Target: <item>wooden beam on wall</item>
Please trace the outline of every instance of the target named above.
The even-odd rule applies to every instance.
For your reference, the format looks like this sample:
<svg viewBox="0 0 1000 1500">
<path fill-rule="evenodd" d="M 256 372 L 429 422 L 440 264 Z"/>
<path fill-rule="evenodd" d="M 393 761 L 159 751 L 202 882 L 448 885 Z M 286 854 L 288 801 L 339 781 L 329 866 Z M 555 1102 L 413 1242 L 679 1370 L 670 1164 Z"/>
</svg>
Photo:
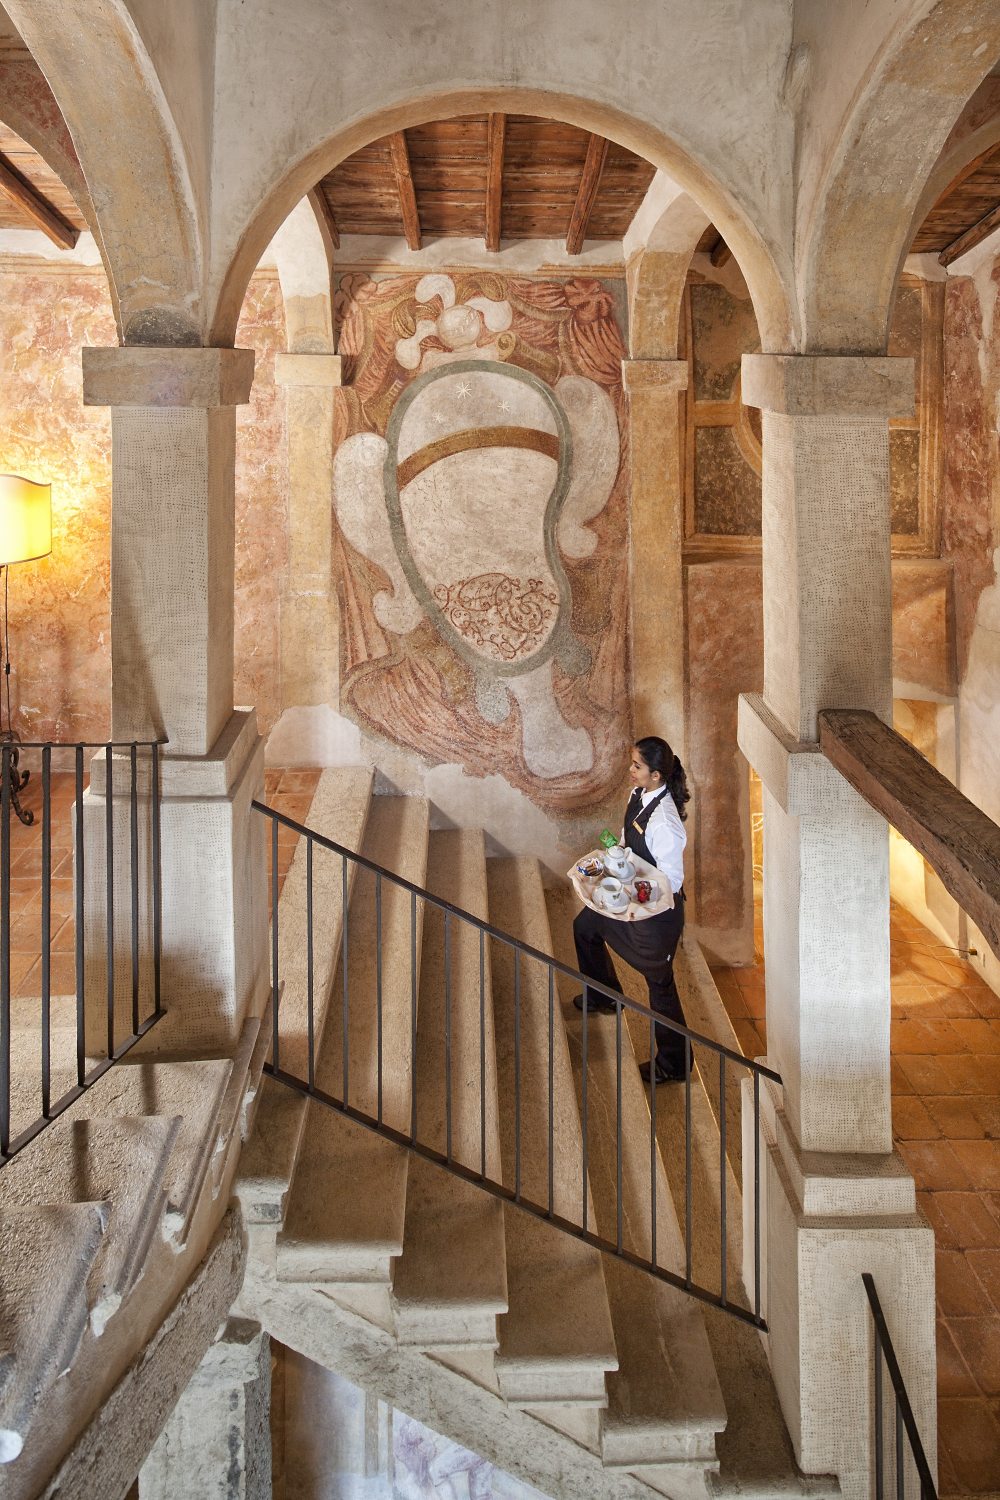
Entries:
<svg viewBox="0 0 1000 1500">
<path fill-rule="evenodd" d="M 308 196 L 315 213 L 328 234 L 332 246 L 335 250 L 340 248 L 340 235 L 333 210 L 320 183 Z"/>
<path fill-rule="evenodd" d="M 1000 224 L 1000 203 L 987 214 L 943 249 L 938 256 L 939 263 L 943 266 L 947 266 L 987 238 Z"/>
<path fill-rule="evenodd" d="M 710 252 L 710 261 L 713 267 L 720 268 L 724 267 L 731 258 L 731 251 L 721 234 Z"/>
<path fill-rule="evenodd" d="M 996 954 L 1000 957 L 1000 828 L 913 747 L 872 712 L 857 710 L 828 710 L 819 715 L 820 749 L 844 777 L 932 866 L 951 895 L 972 920 Z"/>
<path fill-rule="evenodd" d="M 589 221 L 597 195 L 609 147 L 608 139 L 592 134 L 589 138 L 585 160 L 566 238 L 566 252 L 571 255 L 579 254 L 585 239 Z"/>
<path fill-rule="evenodd" d="M 409 249 L 418 251 L 421 247 L 421 232 L 408 149 L 404 133 L 400 131 L 389 136 L 388 140 L 393 169 L 395 173 L 404 233 Z"/>
<path fill-rule="evenodd" d="M 488 250 L 495 252 L 500 250 L 501 231 L 503 164 L 506 127 L 506 116 L 502 113 L 491 113 L 488 118 L 487 147 L 487 172 L 485 226 L 485 243 Z"/>
<path fill-rule="evenodd" d="M 57 245 L 65 249 L 74 249 L 80 234 L 32 184 L 17 171 L 7 157 L 0 153 L 0 189 L 6 197 Z"/>
</svg>

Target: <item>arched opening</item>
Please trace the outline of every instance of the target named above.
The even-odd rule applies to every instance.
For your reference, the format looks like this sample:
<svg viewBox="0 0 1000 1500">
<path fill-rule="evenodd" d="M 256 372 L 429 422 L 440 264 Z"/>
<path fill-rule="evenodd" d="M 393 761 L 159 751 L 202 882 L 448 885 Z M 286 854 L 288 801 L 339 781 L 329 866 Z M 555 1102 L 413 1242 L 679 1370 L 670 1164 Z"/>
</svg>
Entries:
<svg viewBox="0 0 1000 1500">
<path fill-rule="evenodd" d="M 637 675 L 657 676 L 656 660 L 636 661 L 632 626 L 660 609 L 657 588 L 639 565 L 644 531 L 657 532 L 667 508 L 682 518 L 674 557 L 677 630 L 665 647 L 684 669 L 682 552 L 696 529 L 694 408 L 680 400 L 685 459 L 678 489 L 660 486 L 639 528 L 629 500 L 636 403 L 623 384 L 623 360 L 674 357 L 677 349 L 635 340 L 637 324 L 679 325 L 688 264 L 699 242 L 720 240 L 706 213 L 648 160 L 576 124 L 542 115 L 495 113 L 443 116 L 368 141 L 315 179 L 254 273 L 258 282 L 296 260 L 287 227 L 304 211 L 332 249 L 332 301 L 341 385 L 335 396 L 328 500 L 317 472 L 299 492 L 292 448 L 323 403 L 315 394 L 305 417 L 303 387 L 285 388 L 287 500 L 266 522 L 273 573 L 254 588 L 238 524 L 237 659 L 252 664 L 240 687 L 260 711 L 273 772 L 327 764 L 368 763 L 396 787 L 429 791 L 445 820 L 484 823 L 499 845 L 543 856 L 560 873 L 589 826 L 617 819 L 630 738 L 650 729 L 684 745 L 683 722 L 632 723 L 637 712 L 650 716 Z M 458 423 L 465 451 L 431 454 L 426 468 L 400 485 L 408 425 L 427 429 L 417 447 L 448 443 L 465 401 L 478 409 Z M 737 288 L 736 302 L 754 319 L 748 286 L 735 264 L 717 270 L 706 252 L 694 279 Z M 734 459 L 759 488 L 759 439 L 735 417 Z M 493 440 L 494 418 L 473 391 L 486 380 L 514 438 Z M 260 422 L 248 413 L 239 417 L 240 447 L 263 444 Z M 478 493 L 487 494 L 504 524 L 485 539 Z M 765 320 L 775 273 L 763 270 L 750 255 Z M 466 536 L 419 531 L 434 507 Z M 393 484 L 385 488 L 389 445 L 402 443 Z M 272 371 L 266 355 L 256 371 L 257 400 Z M 747 238 L 734 214 L 719 210 L 734 239 Z M 531 555 L 505 556 L 531 533 Z M 461 544 L 470 558 L 441 561 Z M 324 568 L 336 592 L 323 600 Z"/>
</svg>

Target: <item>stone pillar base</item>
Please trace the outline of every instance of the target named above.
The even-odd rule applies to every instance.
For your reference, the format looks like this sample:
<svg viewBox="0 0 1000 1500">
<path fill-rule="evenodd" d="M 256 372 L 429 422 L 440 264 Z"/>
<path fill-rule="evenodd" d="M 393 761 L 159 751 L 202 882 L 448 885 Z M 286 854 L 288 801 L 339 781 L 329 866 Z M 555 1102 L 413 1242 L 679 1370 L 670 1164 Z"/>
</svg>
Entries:
<svg viewBox="0 0 1000 1500">
<path fill-rule="evenodd" d="M 138 1475 L 140 1500 L 187 1500 L 195 1495 L 201 1500 L 271 1500 L 270 1385 L 270 1340 L 257 1323 L 241 1318 L 229 1318 L 218 1341 L 208 1350 Z"/>
<path fill-rule="evenodd" d="M 161 762 L 161 865 L 162 873 L 161 1000 L 168 1013 L 144 1042 L 144 1051 L 199 1051 L 230 1046 L 238 1038 L 245 1018 L 262 1010 L 267 984 L 268 915 L 264 819 L 251 811 L 250 800 L 263 794 L 263 747 L 252 710 L 237 710 L 207 757 L 162 755 Z M 106 764 L 103 754 L 91 764 L 91 784 L 84 796 L 86 1045 L 90 1055 L 105 1051 L 108 1029 Z M 115 760 L 112 838 L 114 872 L 114 1005 L 116 1038 L 123 1039 L 132 1029 L 129 766 L 127 758 Z M 140 786 L 140 1021 L 153 1010 L 151 822 L 148 795 L 148 765 L 146 761 Z"/>
<path fill-rule="evenodd" d="M 761 1311 L 768 1324 L 768 1357 L 799 1467 L 808 1474 L 836 1474 L 847 1500 L 867 1500 L 873 1492 L 873 1328 L 861 1274 L 872 1273 L 931 1467 L 936 1469 L 936 1362 L 934 1232 L 916 1209 L 914 1182 L 898 1154 L 843 1155 L 802 1151 L 793 1135 L 778 1086 L 765 1082 L 761 1089 L 759 1153 Z M 753 1219 L 755 1154 L 752 1080 L 743 1081 L 744 1283 L 752 1300 L 755 1281 Z M 883 1374 L 889 1435 L 893 1434 L 891 1386 Z M 887 1494 L 893 1487 L 891 1436 L 887 1443 Z"/>
</svg>

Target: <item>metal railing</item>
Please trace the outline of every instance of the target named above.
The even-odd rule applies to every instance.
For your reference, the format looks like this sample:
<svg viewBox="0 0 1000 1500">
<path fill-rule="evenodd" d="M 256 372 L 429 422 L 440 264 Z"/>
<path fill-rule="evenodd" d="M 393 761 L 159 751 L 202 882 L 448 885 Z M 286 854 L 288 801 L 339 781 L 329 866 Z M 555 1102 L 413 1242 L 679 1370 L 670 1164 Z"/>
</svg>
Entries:
<svg viewBox="0 0 1000 1500">
<path fill-rule="evenodd" d="M 7 1163 L 113 1065 L 161 1018 L 160 971 L 162 915 L 160 782 L 161 742 L 68 743 L 7 741 L 0 745 L 0 1168 Z M 85 833 L 84 793 L 92 772 L 103 782 L 105 807 Z M 98 751 L 86 770 L 87 751 Z"/>
<path fill-rule="evenodd" d="M 271 992 L 283 1002 L 273 1006 L 269 1073 L 277 1080 L 499 1199 L 646 1273 L 761 1329 L 760 1098 L 762 1079 L 781 1083 L 778 1073 L 612 990 L 538 949 L 256 800 L 252 807 L 271 822 Z M 738 1067 L 753 1078 L 753 1290 L 746 1306 L 731 1285 L 728 1236 L 726 1069 Z M 623 1069 L 632 1037 L 648 1044 L 653 1057 L 663 1027 L 686 1037 L 683 1083 L 650 1083 L 648 1141 L 640 1151 L 623 1130 Z M 580 1129 L 578 1154 L 556 1081 L 562 1023 L 555 1018 L 558 978 L 571 980 L 614 1005 L 613 1062 L 607 1027 L 585 1007 L 579 1023 L 579 1090 L 572 1103 Z M 282 1026 L 289 1003 L 279 917 L 281 831 L 306 841 L 305 921 L 295 921 L 295 960 L 304 971 L 304 1010 Z M 717 1070 L 721 1108 L 717 1159 L 707 1164 L 695 1146 L 695 1053 Z M 479 990 L 470 1008 L 478 1034 L 475 1065 L 457 1079 L 453 1076 L 456 1002 L 455 953 L 460 935 L 468 933 L 464 984 Z M 436 913 L 436 952 L 442 963 L 443 1008 L 429 1039 L 418 1009 L 425 913 Z M 424 1129 L 418 1106 L 418 1046 L 422 1041 L 443 1076 L 443 1117 Z M 314 871 L 320 854 L 340 862 L 333 905 L 316 914 Z M 683 1152 L 672 1153 L 670 1190 L 666 1193 L 657 1133 L 658 1113 L 683 1137 Z M 316 927 L 330 920 L 340 924 L 339 947 L 322 979 L 318 975 Z M 353 946 L 375 945 L 363 994 L 351 979 Z M 475 1092 L 478 1129 L 455 1143 L 456 1108 L 467 1108 L 470 1091 Z M 488 1026 L 489 978 L 505 972 L 511 988 Z M 350 886 L 364 871 L 373 887 L 370 911 L 355 911 Z M 390 974 L 384 961 L 383 929 L 390 890 L 396 947 Z M 350 1038 L 360 1008 L 367 1019 L 369 1043 L 360 1057 Z M 491 1105 L 488 1075 L 494 1059 L 504 1059 L 504 1084 Z M 683 1232 L 671 1231 L 664 1195 L 683 1207 Z M 590 1181 L 594 1153 L 607 1187 L 599 1206 Z M 604 1098 L 591 1078 L 591 1064 L 603 1059 Z M 507 1139 L 502 1153 L 488 1139 L 488 1127 Z M 573 1187 L 566 1191 L 566 1152 L 573 1158 Z M 398 973 L 399 950 L 408 951 L 407 974 Z M 535 1050 L 526 1064 L 528 1034 Z M 704 1222 L 696 1226 L 695 1197 Z"/>
<path fill-rule="evenodd" d="M 896 1500 L 904 1500 L 907 1493 L 907 1473 L 915 1474 L 920 1500 L 937 1500 L 937 1493 L 872 1275 L 864 1272 L 862 1278 L 870 1310 L 873 1330 L 873 1408 L 875 1500 L 885 1500 L 888 1478 L 894 1489 Z M 888 1373 L 893 1399 L 893 1418 L 890 1429 L 884 1389 L 884 1372 Z"/>
</svg>

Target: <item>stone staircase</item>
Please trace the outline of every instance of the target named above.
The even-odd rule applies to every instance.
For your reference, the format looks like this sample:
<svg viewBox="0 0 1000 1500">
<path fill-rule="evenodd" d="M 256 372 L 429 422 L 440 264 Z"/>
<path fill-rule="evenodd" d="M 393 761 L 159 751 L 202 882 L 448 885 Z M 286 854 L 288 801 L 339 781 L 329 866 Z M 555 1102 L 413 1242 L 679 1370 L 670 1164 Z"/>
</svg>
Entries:
<svg viewBox="0 0 1000 1500">
<path fill-rule="evenodd" d="M 832 1494 L 837 1484 L 798 1475 L 757 1334 L 667 1285 L 608 1256 L 270 1077 L 265 1079 L 255 1127 L 235 1181 L 249 1229 L 248 1269 L 238 1308 L 283 1342 L 558 1500 L 582 1497 Z M 418 1140 L 577 1223 L 585 1202 L 590 1225 L 614 1239 L 617 1213 L 616 1127 L 621 1073 L 623 1244 L 649 1255 L 654 1191 L 658 1263 L 683 1272 L 685 1249 L 675 1209 L 676 1165 L 650 1156 L 650 1110 L 627 1026 L 618 1052 L 615 1017 L 591 1017 L 588 1027 L 586 1167 L 583 1143 L 580 1018 L 540 964 L 432 907 L 360 870 L 317 848 L 313 861 L 315 1082 L 406 1135 L 416 1114 Z M 423 799 L 371 795 L 371 777 L 354 770 L 323 773 L 307 826 L 563 961 L 568 934 L 560 893 L 547 891 L 537 861 L 487 857 L 479 830 L 432 830 Z M 305 840 L 297 848 L 278 909 L 282 958 L 281 1068 L 305 1078 L 308 956 L 302 937 L 307 854 Z M 698 1089 L 698 1163 L 720 1155 L 711 1107 Z M 740 1226 L 739 1189 L 730 1181 L 731 1225 Z M 699 1263 L 719 1227 L 700 1227 Z M 342 1002 L 344 968 L 352 1001 L 345 1026 Z M 732 1285 L 738 1284 L 739 1244 L 732 1245 Z"/>
<path fill-rule="evenodd" d="M 256 1017 L 245 1024 L 239 1043 L 226 1055 L 188 1060 L 154 1055 L 155 1029 L 0 1171 L 0 1497 L 9 1500 L 58 1494 L 62 1500 L 127 1489 L 159 1429 L 226 1316 L 242 1277 L 244 1249 L 240 1223 L 227 1209 L 242 1138 L 249 1132 L 268 1043 L 267 1027 Z M 13 1070 L 19 1066 L 18 1039 L 27 1044 L 27 1024 L 14 1034 Z"/>
</svg>

